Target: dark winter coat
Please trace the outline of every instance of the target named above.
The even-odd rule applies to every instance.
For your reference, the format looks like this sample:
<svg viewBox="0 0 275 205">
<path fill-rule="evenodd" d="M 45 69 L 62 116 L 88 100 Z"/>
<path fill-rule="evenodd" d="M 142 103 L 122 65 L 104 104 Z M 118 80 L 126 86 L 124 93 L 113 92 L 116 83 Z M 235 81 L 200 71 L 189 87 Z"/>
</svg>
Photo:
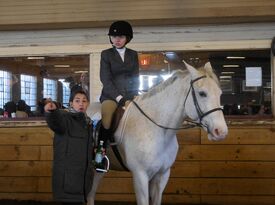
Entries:
<svg viewBox="0 0 275 205">
<path fill-rule="evenodd" d="M 93 143 L 92 136 L 92 126 L 87 122 L 85 114 L 80 112 L 78 113 L 74 113 L 63 110 L 56 110 L 50 113 L 47 113 L 46 118 L 49 127 L 55 132 L 53 145 L 54 151 L 52 185 L 53 196 L 56 201 L 69 202 L 84 202 L 88 193 L 91 189 L 92 181 L 92 173 L 93 169 L 92 164 Z"/>
<path fill-rule="evenodd" d="M 138 95 L 139 83 L 139 68 L 138 55 L 136 51 L 126 48 L 125 52 L 124 63 L 118 52 L 115 48 L 111 48 L 106 50 L 102 51 L 101 55 L 100 70 L 100 79 L 103 85 L 103 87 L 100 99 L 101 102 L 105 100 L 114 100 L 115 102 L 117 96 L 122 95 L 126 100 L 133 99 L 134 95 Z"/>
</svg>

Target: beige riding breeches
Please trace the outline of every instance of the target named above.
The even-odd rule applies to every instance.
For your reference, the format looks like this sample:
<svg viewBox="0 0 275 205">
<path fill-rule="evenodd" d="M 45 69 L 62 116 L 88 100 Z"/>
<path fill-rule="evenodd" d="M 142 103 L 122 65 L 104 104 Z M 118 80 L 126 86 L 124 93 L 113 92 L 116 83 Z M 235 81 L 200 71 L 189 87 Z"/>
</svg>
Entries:
<svg viewBox="0 0 275 205">
<path fill-rule="evenodd" d="M 113 115 L 117 107 L 117 103 L 115 101 L 111 100 L 106 100 L 102 102 L 101 110 L 102 118 L 102 124 L 105 129 L 109 129 L 111 125 Z"/>
</svg>

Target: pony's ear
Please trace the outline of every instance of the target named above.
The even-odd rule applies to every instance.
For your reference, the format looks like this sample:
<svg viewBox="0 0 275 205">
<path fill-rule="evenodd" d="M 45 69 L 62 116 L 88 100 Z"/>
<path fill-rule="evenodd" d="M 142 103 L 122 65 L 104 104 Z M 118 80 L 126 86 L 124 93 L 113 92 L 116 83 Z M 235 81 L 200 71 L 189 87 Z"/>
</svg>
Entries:
<svg viewBox="0 0 275 205">
<path fill-rule="evenodd" d="M 212 67 L 210 63 L 211 62 L 207 62 L 204 66 L 204 68 L 207 72 L 208 70 L 208 74 L 209 72 L 212 73 L 213 72 Z"/>
<path fill-rule="evenodd" d="M 183 61 L 185 65 L 185 66 L 190 73 L 192 77 L 192 79 L 197 78 L 199 75 L 199 73 L 197 69 L 195 69 L 195 68 L 184 61 Z"/>
</svg>

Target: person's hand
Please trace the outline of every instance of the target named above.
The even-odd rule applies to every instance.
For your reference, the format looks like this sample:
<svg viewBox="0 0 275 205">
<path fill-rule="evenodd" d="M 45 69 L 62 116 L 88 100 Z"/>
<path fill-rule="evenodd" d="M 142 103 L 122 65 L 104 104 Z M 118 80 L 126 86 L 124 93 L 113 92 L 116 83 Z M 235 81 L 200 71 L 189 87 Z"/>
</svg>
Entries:
<svg viewBox="0 0 275 205">
<path fill-rule="evenodd" d="M 48 113 L 49 112 L 53 111 L 57 109 L 56 105 L 52 102 L 48 102 L 44 107 L 44 111 Z"/>
</svg>

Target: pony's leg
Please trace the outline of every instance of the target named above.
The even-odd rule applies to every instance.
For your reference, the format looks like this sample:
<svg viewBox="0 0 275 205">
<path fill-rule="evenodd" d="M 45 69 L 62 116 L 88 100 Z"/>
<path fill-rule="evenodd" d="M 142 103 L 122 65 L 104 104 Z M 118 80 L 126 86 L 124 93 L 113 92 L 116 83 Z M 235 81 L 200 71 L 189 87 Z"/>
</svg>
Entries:
<svg viewBox="0 0 275 205">
<path fill-rule="evenodd" d="M 150 205 L 161 205 L 162 195 L 162 194 L 167 183 L 169 179 L 170 173 L 170 168 L 165 172 L 159 173 L 152 178 L 149 183 L 150 201 Z"/>
<path fill-rule="evenodd" d="M 146 173 L 136 171 L 134 172 L 133 173 L 133 177 L 134 187 L 137 203 L 137 205 L 149 205 L 149 200 L 148 177 Z"/>
<path fill-rule="evenodd" d="M 105 173 L 99 173 L 95 171 L 94 170 L 94 175 L 92 188 L 87 197 L 87 205 L 94 205 L 95 198 L 96 192 L 97 189 L 101 179 L 103 178 L 104 174 Z"/>
</svg>

